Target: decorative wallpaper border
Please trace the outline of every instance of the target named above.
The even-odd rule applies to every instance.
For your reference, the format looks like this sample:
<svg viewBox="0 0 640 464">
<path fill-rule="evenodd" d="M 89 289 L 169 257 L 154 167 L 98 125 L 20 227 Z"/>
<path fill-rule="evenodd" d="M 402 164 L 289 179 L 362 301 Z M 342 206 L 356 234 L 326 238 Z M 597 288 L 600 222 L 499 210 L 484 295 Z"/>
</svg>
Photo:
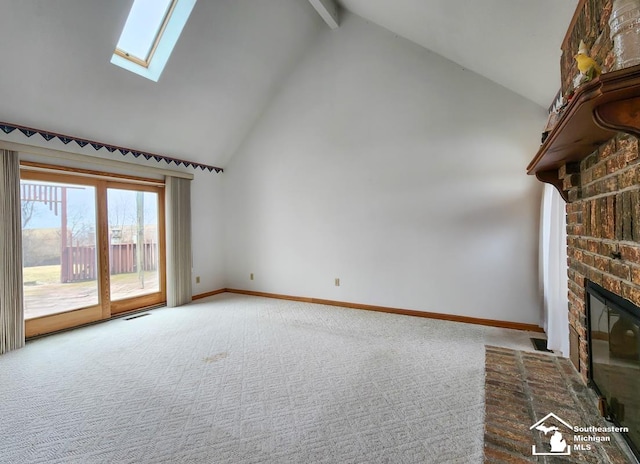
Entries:
<svg viewBox="0 0 640 464">
<path fill-rule="evenodd" d="M 0 122 L 0 130 L 6 134 L 9 134 L 17 130 L 29 138 L 36 134 L 41 136 L 48 142 L 55 138 L 59 139 L 65 145 L 74 142 L 82 148 L 89 144 L 97 151 L 104 148 L 111 153 L 118 152 L 123 156 L 131 155 L 135 158 L 142 157 L 147 160 L 153 159 L 158 162 L 164 161 L 168 164 L 174 163 L 177 166 L 191 167 L 195 169 L 207 170 L 210 172 L 214 171 L 217 173 L 223 172 L 222 168 L 208 165 L 155 154 L 131 149 L 73 137 L 65 135 L 13 124 L 10 123 Z"/>
</svg>

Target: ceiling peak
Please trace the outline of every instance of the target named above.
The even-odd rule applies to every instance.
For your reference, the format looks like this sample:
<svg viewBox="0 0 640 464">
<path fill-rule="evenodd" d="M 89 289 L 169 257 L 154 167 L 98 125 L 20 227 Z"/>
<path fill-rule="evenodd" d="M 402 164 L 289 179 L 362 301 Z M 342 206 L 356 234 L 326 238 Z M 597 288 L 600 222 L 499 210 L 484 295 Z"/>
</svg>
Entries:
<svg viewBox="0 0 640 464">
<path fill-rule="evenodd" d="M 334 0 L 309 0 L 311 4 L 331 29 L 335 29 L 339 27 L 339 11 L 338 6 Z"/>
</svg>

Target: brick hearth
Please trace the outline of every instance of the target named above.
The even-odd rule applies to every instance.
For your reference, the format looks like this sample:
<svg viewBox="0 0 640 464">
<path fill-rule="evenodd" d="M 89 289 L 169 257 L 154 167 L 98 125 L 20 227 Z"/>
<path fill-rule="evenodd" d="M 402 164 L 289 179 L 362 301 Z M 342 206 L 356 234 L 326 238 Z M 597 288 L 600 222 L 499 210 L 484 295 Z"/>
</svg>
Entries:
<svg viewBox="0 0 640 464">
<path fill-rule="evenodd" d="M 609 443 L 600 443 L 588 451 L 573 451 L 570 456 L 532 456 L 532 444 L 542 450 L 543 445 L 540 432 L 528 428 L 552 412 L 574 426 L 612 426 L 598 414 L 593 392 L 581 381 L 580 377 L 568 360 L 551 355 L 525 352 L 495 347 L 487 347 L 485 369 L 485 463 L 578 462 L 605 464 L 611 463 L 622 464 L 633 462 L 633 458 L 624 451 L 614 439 Z"/>
</svg>

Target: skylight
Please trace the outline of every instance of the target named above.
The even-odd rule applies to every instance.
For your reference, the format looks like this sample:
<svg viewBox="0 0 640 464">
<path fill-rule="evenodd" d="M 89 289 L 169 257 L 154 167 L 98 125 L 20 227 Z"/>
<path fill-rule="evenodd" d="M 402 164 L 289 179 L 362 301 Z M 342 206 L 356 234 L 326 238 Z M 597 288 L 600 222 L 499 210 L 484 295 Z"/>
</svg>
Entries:
<svg viewBox="0 0 640 464">
<path fill-rule="evenodd" d="M 170 9 L 174 4 L 175 0 L 136 0 L 133 5 L 117 45 L 116 52 L 122 56 L 146 63 L 147 67 L 157 41 L 161 38 L 161 33 L 165 25 L 165 21 L 169 19 Z"/>
<path fill-rule="evenodd" d="M 111 60 L 112 63 L 154 81 L 158 80 L 197 0 L 135 0 L 132 7 Z"/>
</svg>

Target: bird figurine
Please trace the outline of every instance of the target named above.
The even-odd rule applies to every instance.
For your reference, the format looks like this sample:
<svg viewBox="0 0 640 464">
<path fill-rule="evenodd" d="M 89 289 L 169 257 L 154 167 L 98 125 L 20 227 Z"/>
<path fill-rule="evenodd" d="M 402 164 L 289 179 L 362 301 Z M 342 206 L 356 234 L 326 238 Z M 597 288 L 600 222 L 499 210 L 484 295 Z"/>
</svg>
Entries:
<svg viewBox="0 0 640 464">
<path fill-rule="evenodd" d="M 589 56 L 589 52 L 584 42 L 581 39 L 578 53 L 574 57 L 577 63 L 577 66 L 582 76 L 580 80 L 580 84 L 588 82 L 601 74 L 601 67 L 594 59 Z"/>
</svg>

